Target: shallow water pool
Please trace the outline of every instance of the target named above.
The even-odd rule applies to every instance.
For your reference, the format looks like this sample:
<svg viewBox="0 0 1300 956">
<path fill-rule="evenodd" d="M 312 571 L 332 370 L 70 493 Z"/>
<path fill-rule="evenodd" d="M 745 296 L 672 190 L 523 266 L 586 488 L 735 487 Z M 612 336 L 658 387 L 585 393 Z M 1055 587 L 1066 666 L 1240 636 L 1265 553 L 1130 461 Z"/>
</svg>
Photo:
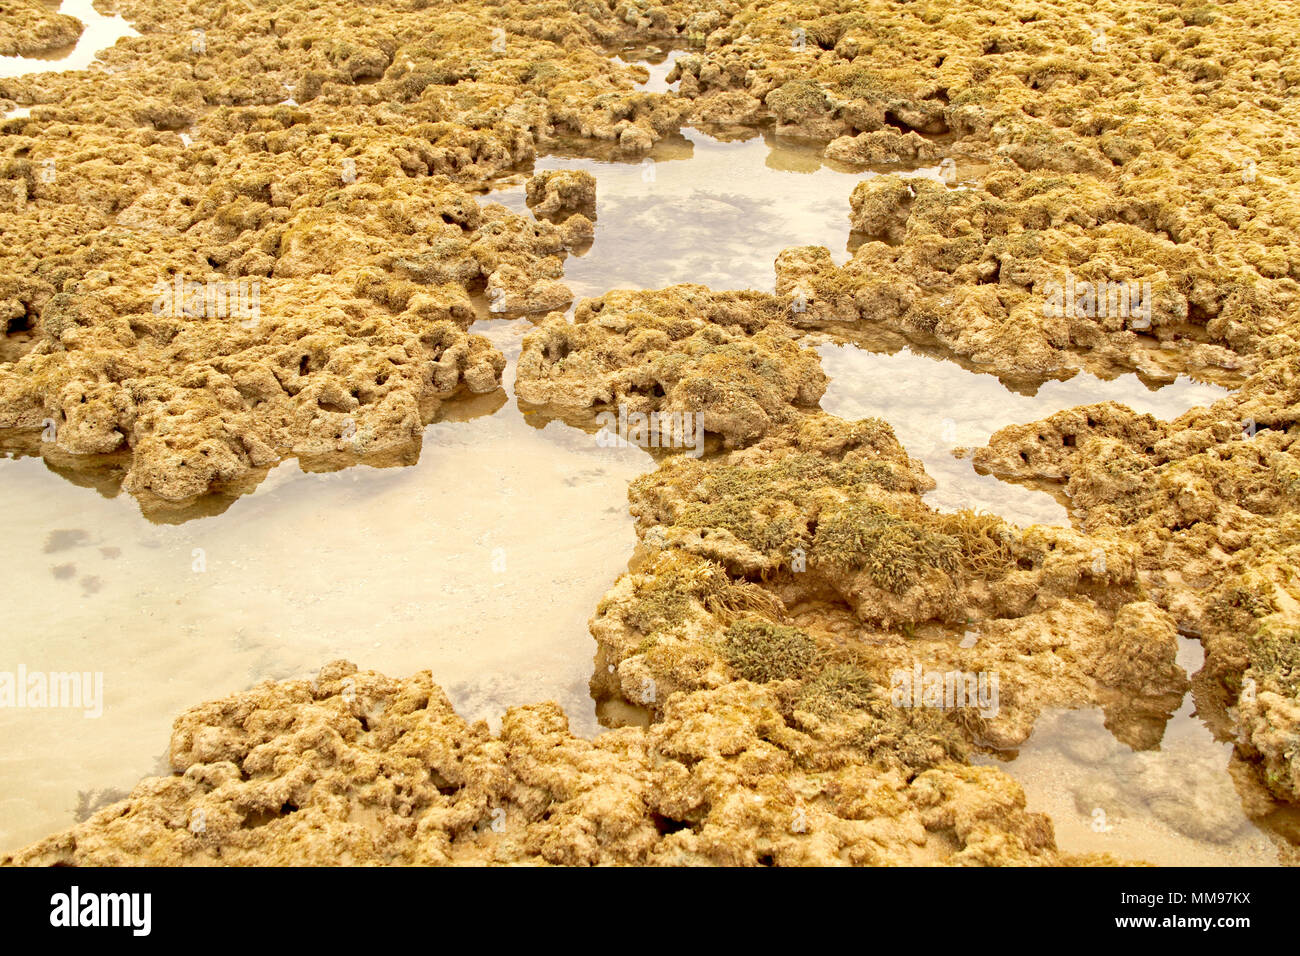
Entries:
<svg viewBox="0 0 1300 956">
<path fill-rule="evenodd" d="M 838 265 L 850 255 L 849 197 L 858 181 L 880 175 L 876 170 L 853 170 L 825 161 L 816 147 L 784 141 L 770 133 L 729 141 L 695 129 L 685 129 L 681 136 L 660 141 L 647 157 L 633 161 L 604 160 L 552 154 L 536 161 L 535 170 L 580 169 L 597 178 L 595 240 L 588 252 L 567 259 L 564 279 L 578 297 L 600 295 L 612 289 L 655 289 L 682 282 L 702 283 L 716 290 L 747 289 L 775 292 L 774 260 L 784 248 L 801 245 L 826 245 Z M 529 215 L 522 181 L 483 197 Z M 903 176 L 941 178 L 938 165 L 892 171 Z M 958 163 L 959 179 L 967 170 Z"/>
<path fill-rule="evenodd" d="M 952 449 L 982 447 L 994 432 L 1010 424 L 1031 422 L 1071 407 L 1107 401 L 1121 402 L 1136 411 L 1170 421 L 1195 406 L 1212 404 L 1230 390 L 1182 376 L 1162 387 L 1145 382 L 1136 372 L 1105 380 L 1083 369 L 1065 381 L 1049 380 L 1027 394 L 1009 389 L 994 375 L 974 372 L 961 365 L 906 348 L 894 352 L 872 351 L 852 345 L 827 343 L 817 348 L 830 383 L 821 402 L 822 409 L 844 418 L 878 417 L 887 420 L 910 455 L 919 458 L 938 486 L 924 497 L 934 507 L 948 512 L 966 508 L 993 512 L 1016 524 L 1070 524 L 1066 504 L 1054 494 L 977 473 L 970 459 L 954 457 Z"/>
<path fill-rule="evenodd" d="M 1032 736 L 1009 762 L 981 756 L 973 762 L 996 765 L 1017 779 L 1025 789 L 1029 810 L 1047 813 L 1053 821 L 1058 848 L 1072 853 L 1100 853 L 1167 866 L 1255 866 L 1279 864 L 1279 851 L 1270 838 L 1247 817 L 1228 772 L 1232 743 L 1218 741 L 1197 715 L 1191 689 L 1170 719 L 1157 749 L 1133 751 L 1106 730 L 1101 709 L 1045 712 L 1037 721 Z M 1189 675 L 1199 670 L 1205 657 L 1198 641 L 1180 637 L 1179 663 Z"/>
<path fill-rule="evenodd" d="M 152 524 L 125 493 L 109 498 L 54 476 L 40 459 L 0 460 L 0 498 L 8 502 L 0 567 L 8 595 L 6 625 L 0 633 L 0 671 L 103 673 L 103 716 L 86 719 L 80 710 L 0 709 L 0 851 L 72 824 L 80 793 L 127 789 L 160 767 L 174 718 L 189 707 L 248 688 L 261 679 L 312 675 L 328 660 L 342 658 L 396 677 L 431 668 L 462 716 L 497 724 L 506 707 L 554 699 L 565 708 L 575 732 L 591 735 L 599 731 L 588 687 L 595 647 L 586 625 L 599 600 L 626 566 L 637 542 L 626 504 L 626 483 L 654 465 L 649 455 L 636 448 L 600 448 L 593 436 L 556 422 L 535 428 L 503 392 L 448 409 L 453 417 L 427 427 L 417 464 L 379 469 L 359 466 L 328 474 L 307 474 L 290 461 L 270 471 L 260 488 L 217 515 L 175 524 Z M 504 385 L 512 387 L 513 361 L 529 323 L 500 321 L 475 324 L 512 358 Z"/>
<path fill-rule="evenodd" d="M 92 0 L 65 0 L 57 6 L 57 12 L 75 17 L 82 22 L 84 28 L 76 43 L 69 47 L 53 50 L 32 57 L 0 56 L 0 77 L 15 77 L 34 73 L 70 70 L 84 70 L 92 64 L 100 52 L 113 45 L 121 38 L 140 35 L 119 14 L 106 16 L 93 9 Z"/>
</svg>

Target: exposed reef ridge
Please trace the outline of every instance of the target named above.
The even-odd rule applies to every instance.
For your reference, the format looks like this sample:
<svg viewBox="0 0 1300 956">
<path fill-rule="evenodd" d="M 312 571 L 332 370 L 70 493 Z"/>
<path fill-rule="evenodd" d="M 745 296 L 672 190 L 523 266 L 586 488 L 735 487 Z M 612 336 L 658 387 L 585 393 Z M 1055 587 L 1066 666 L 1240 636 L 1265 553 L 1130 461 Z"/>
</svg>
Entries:
<svg viewBox="0 0 1300 956">
<path fill-rule="evenodd" d="M 403 346 L 427 385 L 412 389 L 394 378 L 401 400 L 311 362 L 283 399 L 222 392 L 234 370 L 277 376 L 260 345 L 286 352 L 317 322 L 338 331 L 330 346 L 377 352 L 437 319 L 470 320 L 469 296 L 483 291 L 499 314 L 540 313 L 569 305 L 562 258 L 591 237 L 592 185 L 568 182 L 577 173 L 546 173 L 529 184 L 536 220 L 475 202 L 483 183 L 528 163 L 556 140 L 578 136 L 635 157 L 689 121 L 776 127 L 778 134 L 828 141 L 827 156 L 858 163 L 930 161 L 951 150 L 987 163 L 987 175 L 958 189 L 885 177 L 858 187 L 850 215 L 867 241 L 842 269 L 820 250 L 789 250 L 778 262 L 778 293 L 808 298 L 793 322 L 850 321 L 884 324 L 1010 375 L 1052 376 L 1088 358 L 1158 371 L 1249 372 L 1261 358 L 1287 353 L 1297 270 L 1292 205 L 1280 187 L 1294 164 L 1274 95 L 1285 87 L 1286 44 L 1230 16 L 1141 3 L 1108 27 L 1101 51 L 1084 17 L 1008 6 L 1025 28 L 1009 36 L 997 11 L 939 13 L 884 4 L 841 11 L 835 5 L 642 9 L 623 4 L 580 7 L 397 5 L 375 18 L 342 4 L 280 7 L 271 19 L 250 8 L 163 13 L 151 3 L 123 0 L 118 9 L 141 31 L 104 52 L 94 75 L 45 73 L 0 80 L 0 96 L 32 111 L 5 123 L 6 232 L 26 237 L 0 259 L 0 298 L 8 331 L 0 374 L 0 426 L 44 431 L 36 452 L 57 456 L 116 453 L 145 458 L 126 481 L 132 493 L 191 496 L 323 443 L 326 432 L 356 428 L 382 444 L 409 440 L 411 403 L 445 391 L 431 382 L 438 348 Z M 1112 314 L 1042 314 L 1046 286 L 1066 278 L 1149 283 L 1154 300 L 1149 325 Z M 149 308 L 176 277 L 205 286 L 258 283 L 258 321 L 247 331 L 218 307 L 159 318 Z M 639 92 L 640 70 L 609 58 L 607 49 L 655 42 L 691 46 L 674 64 L 675 92 Z M 346 426 L 312 397 L 341 388 L 352 395 Z"/>
<path fill-rule="evenodd" d="M 84 29 L 83 24 L 76 17 L 54 12 L 38 0 L 5 0 L 4 8 L 0 13 L 0 56 L 14 56 L 31 57 L 68 47 L 75 43 Z"/>
<path fill-rule="evenodd" d="M 1300 80 L 1300 13 L 1291 2 L 988 2 L 976 9 L 924 3 L 504 3 L 387 2 L 361 9 L 336 0 L 178 8 L 151 0 L 118 0 L 139 34 L 104 52 L 94 72 L 0 78 L 0 105 L 30 108 L 0 126 L 0 295 L 0 422 L 7 447 L 59 462 L 117 455 L 130 493 L 169 500 L 251 489 L 266 468 L 288 457 L 407 449 L 448 400 L 499 389 L 505 357 L 469 326 L 481 314 L 535 319 L 518 363 L 517 397 L 583 428 L 608 411 L 699 414 L 711 446 L 704 457 L 668 454 L 629 490 L 639 551 L 590 619 L 597 650 L 591 688 L 610 731 L 591 741 L 574 737 L 554 703 L 511 709 L 498 736 L 457 716 L 430 674 L 391 679 L 335 661 L 314 681 L 279 681 L 188 710 L 174 724 L 170 775 L 144 780 L 127 799 L 3 859 L 7 864 L 530 863 L 579 864 L 1089 864 L 1113 858 L 1064 854 L 1013 778 L 970 757 L 1021 746 L 1047 709 L 1098 707 L 1115 739 L 1140 755 L 1155 748 L 1187 693 L 1218 739 L 1236 744 L 1229 772 L 1244 815 L 1263 824 L 1300 804 L 1300 322 L 1295 93 Z M 842 266 L 825 247 L 790 247 L 775 260 L 776 294 L 688 286 L 608 293 L 573 304 L 563 265 L 594 236 L 595 180 L 572 170 L 530 174 L 536 156 L 576 137 L 607 156 L 635 161 L 688 124 L 816 142 L 827 161 L 896 172 L 960 155 L 980 175 L 946 183 L 884 175 L 860 183 L 844 211 L 858 242 Z M 992 515 L 939 513 L 921 497 L 934 484 L 882 420 L 843 421 L 819 410 L 827 380 L 810 342 L 873 325 L 1015 382 L 1039 383 L 1085 366 L 1166 380 L 1186 372 L 1236 387 L 1226 398 L 1167 423 L 1109 402 L 1005 427 L 971 455 L 977 468 L 1068 495 L 1072 528 L 1015 527 Z M 982 674 L 993 697 L 956 704 L 896 693 L 897 674 Z M 646 72 L 609 54 L 651 44 L 681 48 L 664 94 L 638 88 Z M 516 214 L 484 194 L 505 175 L 524 182 L 529 215 Z M 1200 639 L 1207 659 L 1191 681 L 1176 660 L 1180 637 Z M 1205 814 L 1168 814 L 1188 837 L 1215 839 Z M 1283 860 L 1296 860 L 1285 829 L 1273 831 Z M 14 24 L 12 3 L 0 12 L 0 43 Z M 1143 763 L 1149 793 L 1171 788 Z"/>
<path fill-rule="evenodd" d="M 324 668 L 316 681 L 265 682 L 247 693 L 196 708 L 178 719 L 170 750 L 175 776 L 146 780 L 127 798 L 62 834 L 38 842 L 2 862 L 21 865 L 509 864 L 807 865 L 812 864 L 1053 864 L 1084 861 L 1057 853 L 1046 817 L 1026 812 L 1022 789 L 1001 771 L 943 761 L 941 746 L 916 739 L 916 762 L 935 761 L 920 773 L 898 759 L 888 768 L 872 763 L 866 750 L 811 728 L 802 732 L 787 725 L 790 703 L 772 688 L 744 682 L 674 697 L 656 727 L 617 730 L 590 741 L 570 735 L 565 716 L 554 703 L 515 708 L 507 712 L 499 735 L 461 720 L 427 672 L 396 681 L 338 662 Z"/>
</svg>

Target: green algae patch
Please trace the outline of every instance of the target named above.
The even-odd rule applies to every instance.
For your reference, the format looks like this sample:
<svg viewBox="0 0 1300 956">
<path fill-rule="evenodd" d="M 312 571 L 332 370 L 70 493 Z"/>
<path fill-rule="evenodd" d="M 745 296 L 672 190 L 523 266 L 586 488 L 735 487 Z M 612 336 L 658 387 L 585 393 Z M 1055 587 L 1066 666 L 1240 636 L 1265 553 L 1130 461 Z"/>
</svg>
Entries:
<svg viewBox="0 0 1300 956">
<path fill-rule="evenodd" d="M 787 553 L 795 547 L 807 547 L 810 542 L 807 517 L 804 512 L 810 490 L 830 486 L 850 492 L 873 486 L 889 489 L 896 488 L 901 481 L 884 462 L 870 461 L 839 462 L 814 454 L 795 454 L 772 464 L 755 467 L 728 465 L 717 467 L 708 474 L 701 489 L 703 501 L 690 503 L 682 512 L 677 522 L 680 527 L 725 529 L 758 551 Z M 647 476 L 638 482 L 651 483 L 655 476 Z"/>
<path fill-rule="evenodd" d="M 936 568 L 946 572 L 955 570 L 960 552 L 960 544 L 957 538 L 901 517 L 874 502 L 852 502 L 823 514 L 817 526 L 812 552 L 814 559 L 852 570 L 864 570 L 880 588 L 898 593 L 921 578 L 926 571 Z"/>
<path fill-rule="evenodd" d="M 663 554 L 639 579 L 631 608 L 624 613 L 624 620 L 643 634 L 651 635 L 683 624 L 697 610 L 728 619 L 740 613 L 749 612 L 777 614 L 780 604 L 772 595 L 753 584 L 733 581 L 722 567 L 716 563 L 673 552 Z M 597 616 L 607 613 L 611 604 L 607 597 L 597 609 Z"/>
<path fill-rule="evenodd" d="M 825 93 L 815 81 L 805 78 L 798 78 L 785 83 L 767 95 L 766 103 L 778 117 L 789 122 L 797 122 L 825 111 L 827 105 Z"/>
<path fill-rule="evenodd" d="M 954 537 L 960 544 L 960 564 L 971 573 L 989 580 L 1003 576 L 1016 565 L 1016 552 L 1012 545 L 1013 533 L 999 516 L 965 509 L 953 514 L 940 515 L 940 527 L 945 534 Z"/>
<path fill-rule="evenodd" d="M 1300 697 L 1300 630 L 1288 629 L 1273 629 L 1265 625 L 1247 641 L 1250 667 L 1264 689 L 1278 692 L 1291 697 Z"/>
<path fill-rule="evenodd" d="M 1221 626 L 1229 627 L 1266 616 L 1275 612 L 1277 608 L 1272 595 L 1272 585 L 1267 582 L 1247 582 L 1228 587 L 1212 602 L 1208 610 L 1208 615 L 1213 622 Z"/>
<path fill-rule="evenodd" d="M 845 710 L 864 708 L 870 704 L 876 684 L 866 672 L 852 664 L 837 664 L 828 667 L 815 677 L 805 682 L 794 704 L 795 710 L 803 710 L 826 719 Z"/>
<path fill-rule="evenodd" d="M 816 667 L 821 662 L 821 654 L 815 641 L 801 629 L 754 618 L 745 618 L 732 623 L 723 636 L 720 646 L 724 659 L 743 678 L 757 683 L 798 678 Z"/>
<path fill-rule="evenodd" d="M 854 732 L 849 741 L 851 747 L 875 763 L 907 769 L 912 772 L 938 766 L 948 761 L 967 762 L 971 747 L 962 737 L 955 720 L 945 713 L 924 709 L 899 711 L 878 700 L 871 709 L 869 721 Z"/>
</svg>

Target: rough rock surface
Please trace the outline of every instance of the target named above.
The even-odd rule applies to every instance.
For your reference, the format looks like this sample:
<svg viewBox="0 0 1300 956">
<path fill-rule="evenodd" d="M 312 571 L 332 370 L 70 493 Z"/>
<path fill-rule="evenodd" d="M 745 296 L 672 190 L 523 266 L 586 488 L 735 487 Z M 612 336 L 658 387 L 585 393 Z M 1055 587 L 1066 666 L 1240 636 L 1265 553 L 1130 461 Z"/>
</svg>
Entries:
<svg viewBox="0 0 1300 956">
<path fill-rule="evenodd" d="M 560 221 L 575 213 L 582 213 L 591 219 L 595 219 L 596 195 L 596 179 L 590 172 L 576 170 L 557 170 L 542 172 L 530 178 L 526 185 L 527 203 L 538 218 L 553 218 Z"/>
<path fill-rule="evenodd" d="M 19 56 L 30 57 L 67 47 L 75 43 L 83 30 L 83 24 L 75 17 L 52 11 L 38 0 L 4 0 L 0 5 L 0 56 Z"/>
<path fill-rule="evenodd" d="M 1286 0 L 1228 4 L 995 0 L 976 6 L 886 2 L 504 3 L 488 7 L 427 0 L 359 7 L 336 0 L 210 6 L 119 0 L 140 35 L 102 54 L 103 70 L 0 79 L 0 103 L 31 110 L 0 125 L 0 305 L 0 426 L 51 433 L 33 449 L 62 465 L 79 456 L 124 456 L 134 493 L 180 497 L 249 480 L 284 456 L 338 450 L 346 430 L 367 448 L 401 447 L 456 392 L 495 390 L 504 360 L 468 327 L 479 295 L 504 316 L 565 308 L 564 257 L 591 237 L 593 210 L 582 178 L 538 176 L 531 218 L 490 202 L 483 189 L 563 140 L 611 157 L 637 157 L 690 121 L 748 127 L 818 144 L 828 161 L 897 174 L 953 158 L 951 182 L 886 175 L 858 186 L 844 215 L 863 241 L 841 267 L 824 247 L 789 248 L 776 261 L 777 295 L 684 287 L 587 299 L 570 323 L 551 315 L 527 338 L 518 373 L 520 399 L 581 414 L 613 408 L 700 413 L 725 452 L 699 460 L 673 456 L 631 489 L 642 549 L 591 620 L 599 649 L 592 685 L 610 724 L 637 722 L 589 742 L 572 738 L 552 704 L 512 710 L 499 738 L 459 720 L 426 674 L 398 682 L 331 664 L 316 686 L 288 681 L 194 709 L 177 721 L 173 776 L 144 782 L 130 799 L 11 857 L 10 862 L 1066 862 L 1007 775 L 964 763 L 972 749 L 1022 742 L 1045 707 L 1100 706 L 1116 739 L 1140 752 L 1154 747 L 1188 684 L 1174 658 L 1179 634 L 1199 638 L 1208 656 L 1195 684 L 1198 713 L 1237 748 L 1232 783 L 1251 817 L 1300 801 L 1300 466 L 1299 147 L 1292 92 L 1300 82 L 1300 10 Z M 826 380 L 800 332 L 871 323 L 1019 382 L 1037 383 L 1085 367 L 1168 378 L 1185 371 L 1238 388 L 1229 398 L 1166 423 L 1108 403 L 1005 428 L 973 456 L 979 468 L 1068 494 L 1074 527 L 1014 529 L 989 516 L 937 514 L 918 498 L 930 481 L 883 422 L 838 422 L 816 409 Z M 997 710 L 895 706 L 891 675 L 915 667 L 999 674 Z M 180 275 L 198 282 L 260 282 L 256 319 L 155 311 L 156 286 Z M 677 90 L 648 94 L 608 51 L 650 42 L 690 47 L 668 74 Z M 1181 831 L 1202 835 L 1217 806 L 1176 805 L 1187 779 L 1159 777 L 1137 753 L 1140 790 Z M 1102 308 L 1096 290 L 1136 284 L 1150 311 Z M 1081 291 L 1054 311 L 1053 283 Z"/>
<path fill-rule="evenodd" d="M 1294 281 L 1268 281 L 1245 258 L 1208 252 L 1185 240 L 1179 226 L 1158 217 L 1174 215 L 1116 198 L 1111 189 L 1088 177 L 1067 177 L 1000 168 L 979 182 L 956 189 L 932 180 L 886 176 L 859 184 L 852 197 L 851 225 L 866 241 L 843 267 L 836 267 L 825 248 L 788 249 L 778 261 L 778 292 L 789 297 L 798 288 L 808 300 L 802 321 L 874 323 L 901 332 L 918 342 L 935 343 L 1007 377 L 1043 379 L 1082 364 L 1163 373 L 1189 371 L 1219 376 L 1251 370 L 1277 342 L 1271 338 L 1294 305 Z M 1104 290 L 1086 298 L 1086 286 Z"/>
<path fill-rule="evenodd" d="M 76 827 L 0 860 L 11 865 L 539 864 L 780 865 L 909 864 L 1055 865 L 1077 861 L 1056 851 L 1047 818 L 1026 811 L 1021 787 L 997 769 L 970 767 L 939 759 L 926 770 L 872 759 L 869 751 L 815 723 L 799 729 L 787 725 L 788 702 L 771 689 L 744 682 L 674 698 L 656 727 L 619 729 L 589 741 L 570 735 L 564 714 L 553 703 L 514 708 L 506 714 L 499 737 L 460 719 L 427 672 L 399 682 L 336 661 L 314 680 L 262 684 L 246 693 L 195 708 L 177 720 L 171 744 L 172 776 L 144 780 L 130 796 Z"/>
<path fill-rule="evenodd" d="M 794 343 L 795 331 L 782 323 L 781 303 L 762 293 L 713 293 L 703 286 L 682 285 L 655 292 L 614 292 L 581 302 L 571 323 L 556 316 L 525 337 L 515 389 L 521 398 L 534 404 L 578 408 L 626 407 L 629 412 L 683 412 L 696 414 L 705 431 L 722 436 L 728 447 L 758 439 L 778 424 L 793 421 L 799 408 L 815 408 L 827 381 L 815 353 Z"/>
<path fill-rule="evenodd" d="M 598 700 L 625 699 L 654 710 L 637 692 L 649 680 L 659 701 L 676 690 L 718 686 L 739 676 L 728 662 L 727 641 L 738 615 L 763 628 L 796 629 L 827 669 L 850 668 L 871 685 L 889 688 L 900 670 L 998 674 L 999 702 L 986 713 L 958 706 L 951 715 L 967 741 L 1012 748 L 1026 739 L 1044 707 L 1100 706 L 1114 734 L 1136 745 L 1156 743 L 1189 685 L 1176 661 L 1176 628 L 1169 614 L 1141 598 L 1132 550 L 1115 540 L 1104 545 L 1063 529 L 1035 528 L 1024 532 L 987 515 L 934 513 L 917 498 L 931 483 L 898 445 L 887 425 L 874 419 L 853 423 L 812 415 L 792 438 L 773 437 L 725 457 L 698 460 L 678 456 L 633 484 L 630 495 L 643 545 L 642 563 L 606 596 L 591 624 L 600 649 L 591 688 Z M 820 668 L 806 661 L 786 675 L 815 683 Z"/>
<path fill-rule="evenodd" d="M 1182 632 L 1200 637 L 1207 651 L 1206 671 L 1212 682 L 1200 707 L 1225 735 L 1239 734 L 1239 750 L 1249 758 L 1262 760 L 1263 779 L 1272 795 L 1295 803 L 1300 797 L 1300 714 L 1300 586 L 1293 573 L 1300 561 L 1300 534 L 1295 513 L 1300 502 L 1300 376 L 1294 359 L 1271 360 L 1236 392 L 1206 409 L 1194 409 L 1173 422 L 1163 422 L 1112 403 L 1067 410 L 1039 422 L 1004 428 L 973 455 L 977 465 L 1009 478 L 1054 483 L 1064 488 L 1077 511 L 1076 522 L 1095 539 L 1126 540 L 1135 547 L 1139 581 L 1152 599 L 1175 617 Z"/>
</svg>

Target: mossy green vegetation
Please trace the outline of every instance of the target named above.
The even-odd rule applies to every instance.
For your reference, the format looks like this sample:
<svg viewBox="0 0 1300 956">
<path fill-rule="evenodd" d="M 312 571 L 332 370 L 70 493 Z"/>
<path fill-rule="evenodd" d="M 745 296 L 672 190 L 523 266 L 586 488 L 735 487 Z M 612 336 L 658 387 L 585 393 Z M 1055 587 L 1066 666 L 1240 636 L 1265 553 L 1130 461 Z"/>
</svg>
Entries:
<svg viewBox="0 0 1300 956">
<path fill-rule="evenodd" d="M 939 515 L 940 527 L 944 533 L 953 537 L 960 543 L 960 561 L 962 566 L 971 573 L 987 579 L 994 579 L 1004 575 L 1015 565 L 1014 534 L 1005 522 L 996 515 L 975 512 L 967 509 L 955 513 Z"/>
<path fill-rule="evenodd" d="M 958 539 L 902 517 L 873 502 L 853 501 L 825 512 L 821 515 L 813 542 L 812 559 L 849 569 L 866 571 L 877 585 L 887 590 L 898 593 L 915 583 L 928 569 L 955 570 L 962 548 Z"/>
<path fill-rule="evenodd" d="M 767 95 L 766 102 L 776 115 L 784 120 L 795 121 L 823 112 L 826 108 L 826 94 L 816 82 L 810 79 L 802 77 L 788 81 Z"/>
<path fill-rule="evenodd" d="M 851 664 L 834 664 L 805 683 L 795 703 L 795 709 L 807 711 L 824 719 L 846 710 L 866 707 L 871 701 L 875 683 L 866 672 Z"/>
<path fill-rule="evenodd" d="M 801 629 L 747 616 L 732 623 L 725 633 L 720 643 L 720 649 L 725 660 L 740 677 L 757 683 L 798 678 L 817 668 L 822 658 L 816 642 Z"/>
<path fill-rule="evenodd" d="M 912 490 L 914 479 L 901 460 L 855 451 L 840 458 L 817 452 L 819 436 L 809 433 L 801 450 L 758 464 L 719 461 L 677 461 L 667 474 L 647 475 L 632 483 L 630 495 L 641 518 L 679 531 L 698 532 L 702 539 L 722 531 L 765 557 L 768 569 L 790 567 L 798 550 L 810 568 L 833 572 L 867 572 L 879 587 L 899 594 L 923 578 L 929 569 L 995 579 L 1016 566 L 1016 535 L 999 517 L 970 511 L 937 514 L 898 493 Z M 864 435 L 873 451 L 890 435 Z M 835 451 L 835 442 L 827 438 L 828 450 Z"/>
<path fill-rule="evenodd" d="M 774 463 L 755 467 L 723 464 L 712 465 L 700 479 L 694 499 L 685 504 L 674 522 L 678 527 L 725 530 L 764 554 L 786 556 L 796 547 L 808 548 L 811 542 L 807 504 L 817 489 L 831 487 L 850 494 L 874 487 L 890 490 L 902 484 L 898 475 L 885 462 L 870 460 L 838 461 L 818 454 L 796 453 Z M 650 474 L 633 483 L 633 496 L 653 488 L 658 478 Z"/>
<path fill-rule="evenodd" d="M 949 760 L 965 762 L 969 759 L 969 748 L 953 715 L 925 708 L 900 710 L 880 701 L 872 701 L 870 722 L 856 731 L 850 739 L 851 746 L 874 762 L 905 769 L 910 776 Z"/>
<path fill-rule="evenodd" d="M 1290 696 L 1300 696 L 1300 631 L 1289 629 L 1275 629 L 1264 625 L 1247 642 L 1250 666 L 1262 688 Z"/>
<path fill-rule="evenodd" d="M 670 629 L 684 621 L 696 604 L 708 613 L 727 618 L 746 612 L 777 614 L 780 603 L 770 593 L 751 583 L 733 581 L 722 567 L 714 562 L 678 552 L 664 552 L 647 571 L 636 591 L 636 600 L 624 616 L 627 623 L 646 635 Z M 596 613 L 601 614 L 608 612 L 608 604 L 603 600 Z"/>
<path fill-rule="evenodd" d="M 1208 611 L 1210 619 L 1216 624 L 1229 627 L 1245 623 L 1253 619 L 1260 618 L 1275 612 L 1277 608 L 1272 596 L 1272 586 L 1266 582 L 1258 582 L 1237 584 L 1224 589 L 1211 604 Z"/>
</svg>

